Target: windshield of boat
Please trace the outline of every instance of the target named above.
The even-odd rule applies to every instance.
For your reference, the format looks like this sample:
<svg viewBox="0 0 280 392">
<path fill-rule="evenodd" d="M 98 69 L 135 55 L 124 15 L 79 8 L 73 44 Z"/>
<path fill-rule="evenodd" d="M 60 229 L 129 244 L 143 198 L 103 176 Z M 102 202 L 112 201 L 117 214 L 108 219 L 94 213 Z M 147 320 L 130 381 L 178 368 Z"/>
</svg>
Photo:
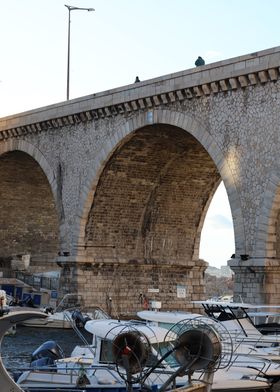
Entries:
<svg viewBox="0 0 280 392">
<path fill-rule="evenodd" d="M 204 308 L 206 314 L 210 317 L 214 318 L 219 321 L 225 321 L 235 319 L 248 318 L 248 314 L 247 313 L 246 308 L 241 305 L 239 306 L 234 306 L 230 303 L 228 304 L 224 304 L 214 303 L 208 302 L 210 303 L 204 303 L 202 304 Z"/>
<path fill-rule="evenodd" d="M 152 345 L 154 349 L 157 353 L 158 350 L 159 355 L 158 355 L 160 358 L 164 356 L 173 349 L 174 346 L 173 346 L 172 342 L 161 342 L 154 345 Z M 173 368 L 179 366 L 179 364 L 176 359 L 173 353 L 171 353 L 165 357 L 165 360 L 164 360 L 167 365 Z"/>
<path fill-rule="evenodd" d="M 110 319 L 110 317 L 108 313 L 107 313 L 102 309 L 98 307 L 94 307 L 96 308 L 91 308 L 87 313 L 90 315 L 91 319 L 95 320 L 104 319 Z"/>
</svg>

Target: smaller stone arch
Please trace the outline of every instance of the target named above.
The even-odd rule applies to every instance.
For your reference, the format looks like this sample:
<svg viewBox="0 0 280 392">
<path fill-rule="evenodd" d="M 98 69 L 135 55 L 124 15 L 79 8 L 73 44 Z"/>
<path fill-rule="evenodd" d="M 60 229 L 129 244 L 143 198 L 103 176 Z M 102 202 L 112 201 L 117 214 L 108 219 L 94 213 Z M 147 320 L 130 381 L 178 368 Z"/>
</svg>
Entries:
<svg viewBox="0 0 280 392">
<path fill-rule="evenodd" d="M 55 176 L 51 167 L 41 152 L 32 144 L 25 141 L 16 140 L 12 140 L 7 142 L 3 142 L 0 147 L 1 165 L 3 172 L 1 179 L 2 199 L 3 208 L 1 211 L 1 237 L 3 241 L 1 251 L 1 260 L 3 267 L 10 268 L 9 264 L 14 255 L 21 254 L 31 254 L 31 261 L 27 271 L 31 272 L 35 271 L 37 272 L 49 269 L 54 265 L 47 262 L 52 262 L 57 255 L 59 248 L 59 231 L 60 223 L 56 200 L 56 183 Z"/>
<path fill-rule="evenodd" d="M 213 160 L 224 182 L 232 208 L 232 214 L 234 223 L 240 223 L 235 225 L 235 238 L 239 238 L 239 243 L 236 243 L 236 250 L 241 252 L 244 247 L 243 240 L 245 237 L 244 224 L 240 224 L 243 220 L 238 196 L 231 171 L 224 156 L 211 135 L 205 127 L 197 120 L 188 114 L 176 112 L 169 110 L 154 109 L 144 113 L 139 113 L 127 121 L 117 129 L 113 137 L 105 143 L 99 155 L 97 156 L 87 182 L 83 190 L 75 224 L 73 228 L 73 237 L 79 245 L 76 256 L 83 255 L 83 246 L 85 242 L 85 230 L 87 219 L 93 200 L 99 177 L 108 161 L 118 147 L 135 131 L 147 125 L 162 124 L 172 125 L 182 129 L 191 134 L 205 149 Z M 198 237 L 196 241 L 196 253 L 199 243 L 200 233 L 198 233 Z M 202 217 L 200 227 L 202 227 L 206 212 Z"/>
<path fill-rule="evenodd" d="M 46 159 L 41 151 L 32 144 L 24 140 L 10 139 L 9 140 L 1 143 L 0 148 L 0 156 L 5 153 L 11 152 L 17 150 L 25 153 L 29 155 L 36 161 L 43 171 L 46 176 L 51 187 L 53 196 L 57 205 L 57 187 L 55 174 L 53 170 Z"/>
</svg>

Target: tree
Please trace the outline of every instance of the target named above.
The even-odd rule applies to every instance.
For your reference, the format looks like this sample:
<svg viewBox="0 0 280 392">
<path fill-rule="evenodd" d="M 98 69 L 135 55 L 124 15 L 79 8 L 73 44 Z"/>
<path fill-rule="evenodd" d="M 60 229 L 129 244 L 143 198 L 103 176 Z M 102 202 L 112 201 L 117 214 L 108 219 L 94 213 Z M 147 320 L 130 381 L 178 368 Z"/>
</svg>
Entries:
<svg viewBox="0 0 280 392">
<path fill-rule="evenodd" d="M 225 295 L 232 295 L 233 293 L 233 277 L 218 277 L 206 273 L 205 276 L 206 298 L 210 298 L 215 297 L 219 297 Z"/>
</svg>

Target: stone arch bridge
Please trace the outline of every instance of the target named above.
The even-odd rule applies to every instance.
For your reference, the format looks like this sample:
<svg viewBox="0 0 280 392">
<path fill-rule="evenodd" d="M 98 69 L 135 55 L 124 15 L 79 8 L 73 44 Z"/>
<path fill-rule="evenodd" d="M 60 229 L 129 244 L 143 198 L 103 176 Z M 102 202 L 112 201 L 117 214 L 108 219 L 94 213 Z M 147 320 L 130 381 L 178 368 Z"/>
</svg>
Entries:
<svg viewBox="0 0 280 392">
<path fill-rule="evenodd" d="M 235 273 L 235 295 L 241 294 L 244 300 L 259 303 L 280 303 L 280 157 L 280 82 L 279 77 L 280 47 L 271 49 L 184 71 L 14 115 L 0 119 L 0 196 L 0 260 L 3 268 L 8 266 L 12 255 L 26 253 L 31 255 L 30 271 L 61 269 L 61 289 L 84 295 L 86 305 L 107 305 L 122 313 L 136 311 L 142 306 L 145 298 L 160 300 L 164 309 L 192 309 L 190 301 L 204 298 L 204 272 L 207 264 L 199 258 L 200 237 L 206 212 L 217 187 L 222 180 L 225 184 L 233 218 L 235 241 L 235 257 L 228 262 Z"/>
</svg>

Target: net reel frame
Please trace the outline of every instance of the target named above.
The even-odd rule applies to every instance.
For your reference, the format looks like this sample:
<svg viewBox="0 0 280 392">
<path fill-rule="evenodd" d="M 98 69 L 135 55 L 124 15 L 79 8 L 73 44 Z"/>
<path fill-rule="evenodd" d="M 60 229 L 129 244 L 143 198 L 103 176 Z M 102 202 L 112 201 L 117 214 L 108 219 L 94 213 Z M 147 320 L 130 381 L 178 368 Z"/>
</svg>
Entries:
<svg viewBox="0 0 280 392">
<path fill-rule="evenodd" d="M 211 318 L 203 316 L 199 316 L 192 319 L 186 319 L 178 322 L 171 327 L 166 334 L 165 338 L 166 342 L 174 340 L 177 345 L 174 349 L 173 355 L 178 363 L 186 365 L 185 361 L 190 361 L 190 368 L 187 368 L 186 372 L 200 371 L 202 372 L 213 371 L 220 369 L 227 368 L 231 362 L 233 353 L 233 343 L 232 338 L 229 332 L 223 324 Z M 194 349 L 195 342 L 199 344 L 209 345 L 206 348 L 200 347 Z M 192 359 L 194 359 L 193 363 L 191 365 Z M 196 354 L 198 358 L 194 358 Z"/>
<path fill-rule="evenodd" d="M 135 325 L 135 321 L 133 324 L 129 323 L 119 323 L 111 328 L 104 337 L 104 340 L 110 341 L 112 345 L 112 350 L 114 362 L 117 371 L 119 375 L 126 383 L 131 385 L 137 383 L 141 384 L 149 368 L 146 367 L 149 357 L 152 352 L 151 344 L 147 336 L 143 332 L 138 330 Z M 138 325 L 145 326 L 153 337 L 153 341 L 157 342 L 156 336 L 152 328 L 142 323 Z M 108 363 L 112 363 L 108 358 Z"/>
</svg>

